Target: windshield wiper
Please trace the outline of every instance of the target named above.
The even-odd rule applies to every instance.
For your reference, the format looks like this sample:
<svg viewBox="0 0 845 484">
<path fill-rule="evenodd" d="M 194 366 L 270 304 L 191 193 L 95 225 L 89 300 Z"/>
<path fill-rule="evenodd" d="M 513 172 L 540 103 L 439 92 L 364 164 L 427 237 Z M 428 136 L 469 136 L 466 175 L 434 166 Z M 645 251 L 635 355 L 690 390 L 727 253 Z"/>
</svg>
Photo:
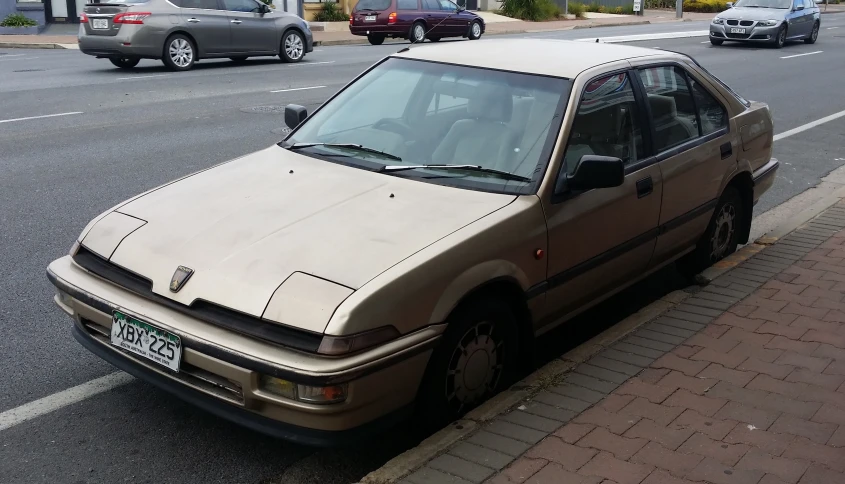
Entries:
<svg viewBox="0 0 845 484">
<path fill-rule="evenodd" d="M 371 148 L 369 148 L 359 144 L 347 143 L 295 143 L 287 148 L 293 151 L 305 148 L 323 146 L 333 148 L 339 148 L 350 149 L 367 153 L 376 154 L 395 161 L 402 161 L 402 158 L 395 155 Z"/>
<path fill-rule="evenodd" d="M 496 175 L 502 178 L 515 181 L 528 182 L 532 182 L 531 178 L 518 175 L 508 172 L 484 167 L 477 165 L 470 165 L 431 164 L 427 165 L 385 165 L 378 171 L 387 172 L 391 172 L 418 169 L 432 169 L 459 170 L 476 171 Z"/>
</svg>

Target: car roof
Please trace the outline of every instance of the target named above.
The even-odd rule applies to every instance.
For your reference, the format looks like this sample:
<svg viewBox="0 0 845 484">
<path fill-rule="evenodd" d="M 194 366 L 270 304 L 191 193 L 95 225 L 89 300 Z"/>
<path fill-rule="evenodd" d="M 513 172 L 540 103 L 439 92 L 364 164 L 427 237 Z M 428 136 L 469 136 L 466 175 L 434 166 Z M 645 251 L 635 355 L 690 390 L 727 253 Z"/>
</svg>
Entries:
<svg viewBox="0 0 845 484">
<path fill-rule="evenodd" d="M 666 57 L 667 53 L 652 49 L 603 43 L 549 39 L 493 39 L 480 42 L 471 42 L 428 44 L 411 47 L 398 52 L 394 57 L 413 59 L 476 67 L 568 78 L 572 79 L 585 70 L 599 65 L 617 61 L 650 56 L 661 56 Z"/>
</svg>

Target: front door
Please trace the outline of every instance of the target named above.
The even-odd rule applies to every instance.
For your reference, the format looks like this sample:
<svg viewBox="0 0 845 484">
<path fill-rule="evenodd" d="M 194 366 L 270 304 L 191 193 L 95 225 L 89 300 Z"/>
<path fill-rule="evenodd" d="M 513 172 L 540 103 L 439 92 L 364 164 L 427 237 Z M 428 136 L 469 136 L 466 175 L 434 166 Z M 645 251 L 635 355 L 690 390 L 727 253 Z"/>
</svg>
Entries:
<svg viewBox="0 0 845 484">
<path fill-rule="evenodd" d="M 426 25 L 427 37 L 442 37 L 447 35 L 448 27 L 445 22 L 447 14 L 447 12 L 441 10 L 440 0 L 421 0 L 423 14 L 426 20 Z"/>
<path fill-rule="evenodd" d="M 627 168 L 624 184 L 616 188 L 594 189 L 579 193 L 570 192 L 548 202 L 544 208 L 547 215 L 549 246 L 546 310 L 548 317 L 538 324 L 551 323 L 644 273 L 649 263 L 655 244 L 663 186 L 661 172 L 656 163 L 643 163 L 645 157 L 643 133 L 644 117 L 636 101 L 629 72 L 622 72 L 593 79 L 585 86 L 577 113 L 572 125 L 560 177 L 564 177 L 574 172 L 582 155 L 610 156 L 622 159 Z"/>
<path fill-rule="evenodd" d="M 260 4 L 255 0 L 222 0 L 225 9 L 230 23 L 232 45 L 229 49 L 231 52 L 246 53 L 263 53 L 274 52 L 280 48 L 280 41 L 275 26 L 275 18 L 273 13 L 259 14 Z"/>
<path fill-rule="evenodd" d="M 457 5 L 449 0 L 439 0 L 440 6 L 445 19 L 443 24 L 446 28 L 444 31 L 447 35 L 454 36 L 462 35 L 463 33 L 468 32 L 468 25 L 465 19 L 462 19 L 457 12 Z"/>
<path fill-rule="evenodd" d="M 197 43 L 196 49 L 202 54 L 216 54 L 228 52 L 231 41 L 229 19 L 217 0 L 181 0 L 181 17 L 189 32 Z"/>
<path fill-rule="evenodd" d="M 654 253 L 653 264 L 659 264 L 677 256 L 694 245 L 705 231 L 719 197 L 723 182 L 736 168 L 736 156 L 728 123 L 728 114 L 722 103 L 703 83 L 679 65 L 642 66 L 637 72 L 647 97 L 651 117 L 653 149 L 663 175 L 663 199 L 660 221 L 661 233 Z"/>
<path fill-rule="evenodd" d="M 792 11 L 788 16 L 788 32 L 787 34 L 788 38 L 801 38 L 805 37 L 809 34 L 812 27 L 812 19 L 813 21 L 812 11 L 805 9 L 804 0 L 793 0 Z"/>
</svg>

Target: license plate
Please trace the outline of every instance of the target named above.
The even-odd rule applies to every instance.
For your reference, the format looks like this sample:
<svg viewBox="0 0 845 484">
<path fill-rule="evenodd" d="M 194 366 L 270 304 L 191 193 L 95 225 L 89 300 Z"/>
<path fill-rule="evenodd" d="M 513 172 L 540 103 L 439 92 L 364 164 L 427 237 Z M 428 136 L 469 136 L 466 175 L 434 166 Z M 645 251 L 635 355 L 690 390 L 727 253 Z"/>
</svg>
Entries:
<svg viewBox="0 0 845 484">
<path fill-rule="evenodd" d="M 106 19 L 92 19 L 92 28 L 97 29 L 108 29 L 108 20 Z"/>
<path fill-rule="evenodd" d="M 182 351 L 181 340 L 178 336 L 118 311 L 114 311 L 111 332 L 111 343 L 125 350 L 153 361 L 178 373 Z"/>
<path fill-rule="evenodd" d="M 364 21 L 371 22 L 376 20 L 376 16 L 374 15 L 367 15 L 369 16 L 365 16 Z"/>
<path fill-rule="evenodd" d="M 744 28 L 730 28 L 730 33 L 735 34 L 744 34 L 746 33 L 746 29 Z"/>
</svg>

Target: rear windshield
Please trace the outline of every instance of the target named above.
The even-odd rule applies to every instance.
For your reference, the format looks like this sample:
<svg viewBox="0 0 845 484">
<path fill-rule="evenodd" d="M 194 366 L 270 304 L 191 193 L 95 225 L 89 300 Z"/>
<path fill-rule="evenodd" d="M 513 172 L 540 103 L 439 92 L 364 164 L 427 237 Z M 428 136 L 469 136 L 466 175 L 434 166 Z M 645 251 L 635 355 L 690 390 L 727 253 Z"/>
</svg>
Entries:
<svg viewBox="0 0 845 484">
<path fill-rule="evenodd" d="M 355 11 L 372 10 L 380 11 L 388 9 L 391 5 L 391 0 L 360 0 L 355 7 Z"/>
</svg>

